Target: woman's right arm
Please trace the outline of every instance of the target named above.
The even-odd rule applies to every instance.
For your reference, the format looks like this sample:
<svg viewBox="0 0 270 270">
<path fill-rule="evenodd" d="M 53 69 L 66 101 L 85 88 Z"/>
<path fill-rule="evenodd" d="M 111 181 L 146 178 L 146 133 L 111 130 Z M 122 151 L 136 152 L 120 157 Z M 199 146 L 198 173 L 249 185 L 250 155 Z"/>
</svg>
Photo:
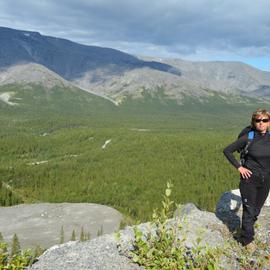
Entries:
<svg viewBox="0 0 270 270">
<path fill-rule="evenodd" d="M 243 178 L 246 179 L 250 177 L 252 173 L 251 171 L 241 165 L 236 159 L 233 154 L 236 151 L 238 151 L 244 148 L 248 141 L 246 134 L 234 142 L 226 147 L 223 151 L 224 154 L 229 161 L 240 173 Z"/>
</svg>

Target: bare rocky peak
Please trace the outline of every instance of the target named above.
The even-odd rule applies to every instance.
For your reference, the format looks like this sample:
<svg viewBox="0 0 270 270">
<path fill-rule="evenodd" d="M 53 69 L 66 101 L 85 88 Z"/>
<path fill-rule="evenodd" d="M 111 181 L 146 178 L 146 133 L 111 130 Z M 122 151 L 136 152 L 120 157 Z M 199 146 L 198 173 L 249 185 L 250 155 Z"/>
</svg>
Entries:
<svg viewBox="0 0 270 270">
<path fill-rule="evenodd" d="M 195 97 L 208 96 L 209 92 L 202 90 L 199 84 L 181 76 L 174 74 L 149 68 L 140 68 L 129 70 L 117 75 L 104 75 L 102 70 L 94 71 L 90 71 L 84 74 L 84 76 L 73 81 L 73 83 L 79 87 L 86 89 L 90 89 L 98 93 L 109 96 L 117 102 L 120 103 L 128 96 L 136 99 L 143 97 L 144 91 L 154 95 L 160 88 L 169 99 L 174 99 L 180 102 L 184 94 Z M 96 79 L 97 77 L 102 78 L 101 80 Z"/>
<path fill-rule="evenodd" d="M 270 97 L 270 72 L 262 71 L 240 62 L 223 62 L 219 61 L 211 62 L 196 62 L 186 61 L 179 59 L 167 59 L 148 57 L 141 57 L 142 61 L 155 62 L 159 62 L 174 68 L 180 72 L 175 74 L 160 70 L 155 70 L 148 67 L 132 69 L 113 74 L 107 74 L 103 69 L 95 70 L 90 70 L 73 81 L 76 85 L 111 97 L 119 102 L 127 95 L 137 98 L 141 97 L 141 89 L 148 89 L 149 92 L 154 94 L 158 88 L 163 88 L 165 95 L 180 102 L 184 94 L 185 95 L 196 97 L 207 97 L 211 91 L 213 92 L 255 97 Z"/>
<path fill-rule="evenodd" d="M 204 88 L 230 93 L 250 93 L 261 89 L 265 89 L 270 86 L 270 72 L 263 71 L 252 67 L 252 66 L 239 62 L 221 61 L 209 61 L 201 62 L 187 61 L 179 59 L 172 59 L 148 57 L 139 57 L 142 59 L 149 61 L 160 61 L 161 63 L 165 63 L 181 70 L 182 77 L 188 79 Z"/>
<path fill-rule="evenodd" d="M 12 84 L 16 83 L 21 84 L 27 84 L 31 83 L 36 84 L 40 84 L 46 88 L 50 89 L 56 86 L 67 87 L 72 87 L 71 83 L 67 81 L 57 74 L 43 66 L 38 64 L 32 63 L 25 64 L 21 64 L 9 67 L 5 69 L 0 69 L 0 85 Z"/>
</svg>

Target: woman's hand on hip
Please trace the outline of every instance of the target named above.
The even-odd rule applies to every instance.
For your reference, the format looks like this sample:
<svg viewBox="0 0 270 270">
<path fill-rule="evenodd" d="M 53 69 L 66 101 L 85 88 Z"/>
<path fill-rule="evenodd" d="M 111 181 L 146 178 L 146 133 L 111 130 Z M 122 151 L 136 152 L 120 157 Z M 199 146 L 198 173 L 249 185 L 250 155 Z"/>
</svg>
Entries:
<svg viewBox="0 0 270 270">
<path fill-rule="evenodd" d="M 247 179 L 251 177 L 252 173 L 250 170 L 242 166 L 241 165 L 238 169 L 238 170 L 240 173 L 242 177 L 242 178 Z"/>
</svg>

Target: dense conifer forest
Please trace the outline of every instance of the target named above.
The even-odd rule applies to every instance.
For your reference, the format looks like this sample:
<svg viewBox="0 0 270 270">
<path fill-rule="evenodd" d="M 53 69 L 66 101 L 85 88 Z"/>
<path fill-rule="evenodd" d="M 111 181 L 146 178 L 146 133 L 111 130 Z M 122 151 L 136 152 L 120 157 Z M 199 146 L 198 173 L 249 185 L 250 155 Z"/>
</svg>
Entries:
<svg viewBox="0 0 270 270">
<path fill-rule="evenodd" d="M 32 89 L 21 90 L 17 97 L 27 101 L 21 106 L 10 106 L 0 102 L 0 181 L 0 203 L 4 206 L 20 203 L 49 202 L 85 202 L 98 203 L 112 206 L 119 210 L 134 221 L 144 221 L 149 219 L 153 209 L 159 205 L 160 195 L 164 189 L 164 185 L 169 181 L 174 185 L 174 200 L 178 203 L 192 202 L 204 209 L 214 211 L 216 203 L 223 192 L 238 187 L 238 175 L 222 154 L 223 148 L 235 139 L 242 128 L 248 125 L 250 113 L 261 104 L 237 104 L 225 105 L 216 100 L 208 103 L 207 107 L 190 101 L 181 106 L 172 103 L 165 106 L 159 106 L 160 99 L 152 99 L 150 103 L 145 101 L 127 102 L 122 106 L 117 107 L 107 102 L 83 92 L 80 96 L 72 91 L 67 94 L 63 89 L 57 90 L 51 95 L 41 89 L 32 87 Z M 10 86 L 9 91 L 17 91 L 17 86 Z M 8 89 L 2 87 L 0 92 L 4 92 Z M 31 103 L 37 104 L 31 107 Z M 34 103 L 37 99 L 39 104 Z"/>
</svg>

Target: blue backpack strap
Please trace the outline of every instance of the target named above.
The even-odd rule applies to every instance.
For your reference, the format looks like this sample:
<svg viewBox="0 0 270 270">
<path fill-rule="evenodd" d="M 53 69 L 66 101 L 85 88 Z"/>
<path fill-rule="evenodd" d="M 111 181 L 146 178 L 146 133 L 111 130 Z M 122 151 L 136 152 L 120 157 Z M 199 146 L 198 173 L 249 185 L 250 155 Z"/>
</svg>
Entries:
<svg viewBox="0 0 270 270">
<path fill-rule="evenodd" d="M 244 148 L 240 151 L 240 163 L 243 167 L 245 163 L 246 156 L 248 153 L 248 149 L 251 143 L 254 138 L 255 134 L 254 130 L 250 130 L 248 133 L 248 139 L 247 143 Z"/>
<path fill-rule="evenodd" d="M 248 132 L 248 140 L 253 140 L 254 138 L 254 134 L 255 134 L 253 130 L 252 130 Z M 270 133 L 269 132 L 269 134 L 270 134 Z"/>
</svg>

